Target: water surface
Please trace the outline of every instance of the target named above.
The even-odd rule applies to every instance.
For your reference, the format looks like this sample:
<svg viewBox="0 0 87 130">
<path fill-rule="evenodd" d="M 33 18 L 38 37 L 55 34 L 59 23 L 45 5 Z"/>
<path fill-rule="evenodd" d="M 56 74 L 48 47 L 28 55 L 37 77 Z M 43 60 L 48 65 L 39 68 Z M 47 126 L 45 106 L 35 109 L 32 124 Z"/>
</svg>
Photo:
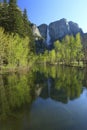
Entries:
<svg viewBox="0 0 87 130">
<path fill-rule="evenodd" d="M 87 85 L 86 76 L 87 78 L 86 69 L 85 71 L 74 68 L 50 66 L 38 66 L 33 68 L 30 72 L 25 73 L 21 73 L 7 74 L 0 75 L 0 130 L 87 130 Z"/>
</svg>

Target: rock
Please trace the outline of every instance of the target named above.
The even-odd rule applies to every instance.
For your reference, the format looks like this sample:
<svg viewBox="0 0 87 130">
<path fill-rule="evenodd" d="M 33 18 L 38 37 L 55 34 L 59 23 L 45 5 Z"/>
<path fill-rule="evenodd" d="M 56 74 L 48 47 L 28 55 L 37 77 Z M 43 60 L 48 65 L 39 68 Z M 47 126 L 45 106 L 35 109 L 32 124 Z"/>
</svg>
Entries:
<svg viewBox="0 0 87 130">
<path fill-rule="evenodd" d="M 40 24 L 42 25 L 38 26 L 38 28 L 40 32 L 40 33 L 45 40 L 46 42 L 47 34 L 47 25 L 45 24 Z"/>
<path fill-rule="evenodd" d="M 49 27 L 49 31 L 51 38 L 52 41 L 54 41 L 58 39 L 62 39 L 65 35 L 70 34 L 71 34 L 69 25 L 66 19 L 64 19 L 64 18 L 60 20 L 55 22 L 50 23 Z"/>
<path fill-rule="evenodd" d="M 33 35 L 34 35 L 36 40 L 38 40 L 38 38 L 42 38 L 42 37 L 38 28 L 34 23 L 32 27 Z"/>
<path fill-rule="evenodd" d="M 50 32 L 49 30 L 52 42 L 58 39 L 60 40 L 61 39 L 67 35 L 74 35 L 74 36 L 78 33 L 79 33 L 83 34 L 83 30 L 82 32 L 81 28 L 79 28 L 78 24 L 71 21 L 69 22 L 65 19 L 64 18 L 60 20 L 52 23 L 50 23 L 49 28 Z"/>
<path fill-rule="evenodd" d="M 81 28 L 79 28 L 78 24 L 71 21 L 69 22 L 69 26 L 71 33 L 71 34 L 75 36 L 77 33 L 81 33 L 82 35 L 83 32 Z"/>
<path fill-rule="evenodd" d="M 57 21 L 51 23 L 47 26 L 46 24 L 43 24 L 38 27 L 40 32 L 42 36 L 45 40 L 46 43 L 47 39 L 47 28 L 49 28 L 49 34 L 51 43 L 52 43 L 56 40 L 60 40 L 67 35 L 74 35 L 74 36 L 78 33 L 80 33 L 82 36 L 83 32 L 81 28 L 79 28 L 78 24 L 71 21 L 69 22 L 64 18 L 62 19 L 61 19 Z"/>
</svg>

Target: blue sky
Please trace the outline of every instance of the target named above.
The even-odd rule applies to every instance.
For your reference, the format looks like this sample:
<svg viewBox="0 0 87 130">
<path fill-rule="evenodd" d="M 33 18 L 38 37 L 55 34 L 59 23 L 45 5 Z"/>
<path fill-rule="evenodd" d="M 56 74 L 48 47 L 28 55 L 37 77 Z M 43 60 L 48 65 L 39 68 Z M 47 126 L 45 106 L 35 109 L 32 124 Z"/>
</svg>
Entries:
<svg viewBox="0 0 87 130">
<path fill-rule="evenodd" d="M 23 10 L 25 8 L 27 9 L 28 17 L 31 22 L 36 24 L 37 26 L 43 23 L 49 24 L 51 22 L 56 21 L 62 18 L 66 18 L 68 21 L 72 21 L 78 23 L 81 28 L 82 28 L 84 32 L 87 32 L 87 0 L 18 0 L 18 6 Z"/>
</svg>

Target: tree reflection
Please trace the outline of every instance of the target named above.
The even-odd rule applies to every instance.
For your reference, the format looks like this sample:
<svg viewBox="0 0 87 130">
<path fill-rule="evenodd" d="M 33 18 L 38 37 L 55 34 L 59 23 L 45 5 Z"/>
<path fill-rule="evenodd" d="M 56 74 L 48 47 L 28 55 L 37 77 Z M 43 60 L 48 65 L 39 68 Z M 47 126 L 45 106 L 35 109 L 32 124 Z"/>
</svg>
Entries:
<svg viewBox="0 0 87 130">
<path fill-rule="evenodd" d="M 44 98 L 48 98 L 49 97 L 55 100 L 60 101 L 64 103 L 66 103 L 70 100 L 72 100 L 79 97 L 82 92 L 82 85 L 83 87 L 82 82 L 84 77 L 82 76 L 84 76 L 82 71 L 74 68 L 69 68 L 62 66 L 63 67 L 48 66 L 49 67 L 45 68 L 45 71 L 44 73 L 44 69 L 43 69 L 39 67 L 38 74 L 39 76 L 42 72 L 43 74 L 43 79 L 44 79 L 41 83 L 43 88 L 41 93 L 40 96 Z M 49 91 L 50 89 L 50 93 L 49 95 Z M 37 78 L 36 81 L 38 81 Z M 39 78 L 38 75 L 37 77 Z M 50 83 L 50 88 L 49 86 Z M 39 82 L 38 83 L 39 85 Z"/>
<path fill-rule="evenodd" d="M 8 117 L 6 116 L 10 116 L 14 114 L 13 113 L 15 114 L 16 110 L 17 110 L 22 106 L 25 104 L 30 104 L 35 97 L 34 83 L 33 79 L 34 81 L 34 77 L 32 76 L 35 76 L 31 73 L 27 74 L 22 74 L 24 75 L 19 74 L 1 75 L 0 78 L 0 119 L 4 119 Z"/>
<path fill-rule="evenodd" d="M 28 73 L 23 74 L 21 73 L 17 73 L 4 75 L 0 75 L 0 119 L 6 119 L 7 117 L 11 117 L 15 116 L 16 118 L 24 116 L 24 112 L 27 110 L 23 108 L 29 106 L 30 108 L 31 103 L 39 96 L 46 99 L 48 98 L 52 98 L 54 100 L 59 101 L 64 103 L 68 103 L 69 100 L 73 100 L 79 97 L 82 92 L 83 88 L 82 89 L 84 79 L 84 75 L 83 71 L 73 68 L 69 68 L 62 66 L 44 66 L 40 65 L 42 66 L 36 66 Z"/>
<path fill-rule="evenodd" d="M 86 67 L 84 70 L 84 79 L 83 84 L 87 89 L 87 64 Z"/>
</svg>

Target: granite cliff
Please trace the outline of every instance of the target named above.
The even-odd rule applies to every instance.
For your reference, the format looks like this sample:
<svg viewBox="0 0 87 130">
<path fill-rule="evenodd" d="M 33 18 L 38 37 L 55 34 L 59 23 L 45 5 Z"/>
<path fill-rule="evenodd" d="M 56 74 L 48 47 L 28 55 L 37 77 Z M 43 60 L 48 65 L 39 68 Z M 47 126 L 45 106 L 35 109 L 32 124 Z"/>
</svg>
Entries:
<svg viewBox="0 0 87 130">
<path fill-rule="evenodd" d="M 45 40 L 47 37 L 47 25 L 45 24 L 41 24 L 38 28 L 40 32 L 40 33 L 43 37 Z"/>
<path fill-rule="evenodd" d="M 37 40 L 39 40 L 37 39 L 42 37 L 42 36 L 38 28 L 34 23 L 32 26 L 32 31 L 36 41 Z"/>
<path fill-rule="evenodd" d="M 34 23 L 32 27 L 33 33 L 34 37 L 35 35 L 35 41 L 36 39 L 37 43 L 44 44 L 48 46 L 52 44 L 54 41 L 59 40 L 60 40 L 67 35 L 72 35 L 74 36 L 78 33 L 82 34 L 81 35 L 82 43 L 84 47 L 87 47 L 87 33 L 84 33 L 77 23 L 70 21 L 68 21 L 64 18 L 57 21 L 53 22 L 52 21 L 49 25 L 45 24 L 41 24 L 40 26 L 37 27 Z"/>
<path fill-rule="evenodd" d="M 78 24 L 71 21 L 68 22 L 67 20 L 63 18 L 64 19 L 61 19 L 57 21 L 53 22 L 48 25 L 44 24 L 40 25 L 38 28 L 40 32 L 40 33 L 45 40 L 45 41 L 48 45 L 47 41 L 51 42 L 50 43 L 50 44 L 54 42 L 56 40 L 60 40 L 67 35 L 74 35 L 74 37 L 77 33 L 81 33 L 79 34 L 83 35 L 83 31 L 82 30 L 78 25 Z M 48 35 L 47 31 L 49 28 L 49 35 Z M 50 38 L 50 40 L 46 40 L 48 39 L 49 36 Z"/>
</svg>

